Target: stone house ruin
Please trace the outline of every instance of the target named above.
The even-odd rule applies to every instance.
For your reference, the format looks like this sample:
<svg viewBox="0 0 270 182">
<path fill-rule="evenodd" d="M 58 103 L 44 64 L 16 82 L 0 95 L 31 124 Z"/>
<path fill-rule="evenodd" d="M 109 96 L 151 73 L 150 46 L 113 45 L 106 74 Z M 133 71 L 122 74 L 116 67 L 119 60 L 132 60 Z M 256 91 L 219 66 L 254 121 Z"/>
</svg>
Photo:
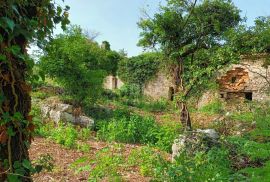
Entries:
<svg viewBox="0 0 270 182">
<path fill-rule="evenodd" d="M 145 83 L 143 90 L 143 94 L 155 100 L 162 99 L 160 98 L 171 100 L 173 100 L 174 90 L 173 83 L 173 79 L 168 76 L 160 71 L 159 71 L 154 78 Z M 118 77 L 117 77 L 110 75 L 105 78 L 104 84 L 104 88 L 106 89 L 113 90 L 121 88 L 124 84 L 124 82 Z"/>
<path fill-rule="evenodd" d="M 110 75 L 106 77 L 104 82 L 103 84 L 103 88 L 110 90 L 113 90 L 121 88 L 124 84 L 118 76 L 116 76 Z"/>
<path fill-rule="evenodd" d="M 242 56 L 239 64 L 231 65 L 229 69 L 224 72 L 217 80 L 219 87 L 219 93 L 221 98 L 227 101 L 240 100 L 244 100 L 265 101 L 270 100 L 269 93 L 268 95 L 270 84 L 270 76 L 269 78 L 270 70 L 266 67 L 262 67 L 266 59 L 266 55 L 257 55 L 255 56 Z"/>
<path fill-rule="evenodd" d="M 231 65 L 227 68 L 219 71 L 219 75 L 217 77 L 217 82 L 219 86 L 219 91 L 214 93 L 210 92 L 206 92 L 202 97 L 198 103 L 198 105 L 204 105 L 217 97 L 221 98 L 225 101 L 233 101 L 231 100 L 240 101 L 248 100 L 261 101 L 265 101 L 270 100 L 269 92 L 270 90 L 270 69 L 262 66 L 266 59 L 267 55 L 255 55 L 251 56 L 241 56 L 241 60 L 239 64 L 235 64 Z M 172 77 L 168 76 L 164 71 L 160 70 L 154 78 L 145 83 L 143 91 L 144 95 L 156 100 L 163 98 L 169 100 L 173 100 L 174 94 L 174 81 Z M 118 89 L 125 84 L 117 77 L 113 76 L 108 76 L 105 80 L 104 84 L 104 88 L 111 90 Z"/>
<path fill-rule="evenodd" d="M 161 73 L 163 72 L 159 71 L 154 78 L 148 81 L 144 86 L 143 92 L 145 96 L 147 96 L 155 100 L 162 99 L 160 98 L 171 100 L 171 102 L 174 98 L 174 85 L 173 78 L 165 74 L 167 73 Z"/>
</svg>

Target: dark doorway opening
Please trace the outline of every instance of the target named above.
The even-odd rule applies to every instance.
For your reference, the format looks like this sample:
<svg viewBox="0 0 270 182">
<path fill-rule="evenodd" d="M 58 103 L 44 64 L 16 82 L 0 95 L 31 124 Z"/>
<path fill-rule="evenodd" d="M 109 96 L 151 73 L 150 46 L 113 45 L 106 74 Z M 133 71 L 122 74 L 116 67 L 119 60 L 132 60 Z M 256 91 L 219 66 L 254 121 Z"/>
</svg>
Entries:
<svg viewBox="0 0 270 182">
<path fill-rule="evenodd" d="M 174 88 L 173 87 L 169 87 L 169 91 L 168 98 L 171 102 L 172 101 L 174 100 Z"/>
<path fill-rule="evenodd" d="M 245 99 L 248 100 L 252 101 L 252 92 L 246 92 L 245 95 Z"/>
<path fill-rule="evenodd" d="M 231 82 L 231 83 L 235 83 L 236 81 L 236 77 L 232 77 Z"/>
<path fill-rule="evenodd" d="M 112 87 L 113 91 L 115 89 L 117 89 L 118 85 L 117 84 L 118 80 L 117 82 L 117 77 L 113 76 L 112 79 Z"/>
<path fill-rule="evenodd" d="M 223 93 L 219 95 L 221 96 L 219 97 L 224 98 L 224 94 Z"/>
</svg>

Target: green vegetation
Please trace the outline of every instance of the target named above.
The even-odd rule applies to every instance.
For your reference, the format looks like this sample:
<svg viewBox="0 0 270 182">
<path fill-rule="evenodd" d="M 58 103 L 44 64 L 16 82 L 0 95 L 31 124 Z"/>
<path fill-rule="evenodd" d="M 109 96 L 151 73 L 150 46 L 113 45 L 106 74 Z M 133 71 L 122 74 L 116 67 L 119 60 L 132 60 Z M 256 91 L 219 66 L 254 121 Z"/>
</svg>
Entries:
<svg viewBox="0 0 270 182">
<path fill-rule="evenodd" d="M 223 109 L 224 107 L 222 101 L 218 100 L 217 100 L 215 101 L 214 101 L 207 105 L 201 108 L 200 111 L 211 115 L 214 114 L 220 114 L 225 111 Z"/>
<path fill-rule="evenodd" d="M 146 53 L 138 56 L 132 57 L 128 59 L 123 59 L 119 62 L 119 66 L 118 73 L 121 79 L 126 83 L 131 85 L 135 85 L 139 87 L 139 93 L 141 93 L 143 88 L 142 88 L 145 83 L 155 76 L 155 75 L 160 67 L 161 58 L 161 54 L 159 53 Z"/>
<path fill-rule="evenodd" d="M 171 152 L 171 145 L 173 141 L 177 136 L 179 129 L 176 124 L 174 127 L 173 125 L 167 126 L 166 125 L 162 126 L 158 125 L 153 118 L 146 117 L 146 118 L 136 115 L 132 115 L 129 117 L 125 117 L 114 119 L 110 121 L 104 121 L 99 123 L 97 135 L 98 138 L 103 140 L 110 141 L 114 141 L 126 143 L 138 143 L 151 145 L 159 148 L 166 151 Z"/>
<path fill-rule="evenodd" d="M 87 102 L 93 102 L 97 99 L 101 92 L 103 80 L 105 76 L 105 67 L 107 68 L 105 64 L 106 60 L 104 56 L 106 52 L 100 48 L 95 42 L 91 42 L 84 34 L 83 36 L 82 30 L 78 27 L 73 26 L 64 34 L 59 35 L 53 40 L 46 45 L 45 50 L 45 56 L 41 57 L 40 67 L 42 71 L 51 77 L 56 79 L 59 84 L 64 87 L 66 94 L 71 97 L 74 102 L 75 100 L 75 105 L 81 105 Z"/>
<path fill-rule="evenodd" d="M 40 47 L 47 39 L 52 37 L 54 27 L 59 23 L 64 30 L 69 22 L 68 17 L 69 6 L 63 8 L 55 2 L 48 0 L 25 0 L 14 0 L 10 1 L 6 0 L 0 2 L 0 59 L 1 63 L 0 67 L 1 73 L 0 98 L 1 96 L 0 119 L 0 181 L 10 181 L 14 182 L 21 181 L 27 182 L 32 181 L 31 176 L 35 171 L 30 162 L 28 151 L 33 132 L 33 124 L 29 116 L 31 108 L 31 100 L 30 95 L 31 87 L 26 80 L 32 80 L 36 78 L 33 74 L 32 70 L 35 63 L 27 54 L 27 46 L 31 42 Z"/>
<path fill-rule="evenodd" d="M 258 103 L 254 101 L 246 101 L 237 105 L 218 99 L 197 110 L 196 103 L 200 95 L 206 90 L 218 90 L 215 80 L 217 71 L 239 61 L 240 55 L 255 57 L 262 54 L 266 58 L 262 67 L 268 68 L 270 57 L 270 17 L 260 17 L 255 20 L 255 25 L 250 27 L 241 24 L 240 10 L 229 0 L 180 0 L 167 0 L 153 16 L 142 18 L 138 24 L 142 31 L 140 35 L 139 45 L 145 48 L 155 48 L 153 52 L 146 52 L 138 56 L 128 57 L 123 50 L 119 52 L 112 50 L 109 42 L 103 41 L 101 45 L 88 35 L 78 26 L 70 26 L 67 30 L 69 6 L 63 8 L 50 0 L 11 0 L 0 1 L 0 104 L 0 181 L 17 182 L 32 182 L 31 175 L 44 171 L 54 174 L 53 168 L 55 164 L 53 153 L 37 156 L 28 150 L 34 137 L 56 143 L 55 146 L 72 153 L 70 161 L 74 161 L 75 157 L 84 156 L 68 166 L 62 158 L 58 171 L 77 172 L 88 173 L 88 181 L 128 181 L 131 174 L 139 178 L 155 181 L 181 181 L 185 182 L 216 181 L 270 181 L 270 110 L 269 103 Z M 43 101 L 52 96 L 51 104 L 55 101 L 72 104 L 73 108 L 65 108 L 76 124 L 80 115 L 85 115 L 93 118 L 95 122 L 94 128 L 84 128 L 65 122 L 53 122 L 51 118 L 41 118 L 41 108 Z M 160 70 L 174 79 L 173 84 L 174 103 L 163 99 L 153 100 L 143 95 L 144 86 L 155 77 Z M 119 89 L 111 91 L 103 89 L 104 78 L 109 75 L 119 76 L 126 84 Z M 29 43 L 36 43 L 44 52 L 35 61 L 28 56 L 26 48 Z M 179 155 L 172 160 L 172 145 L 180 135 L 186 139 Z M 214 128 L 220 135 L 220 139 L 209 140 L 207 134 L 201 134 L 199 128 Z M 51 37 L 57 23 L 61 23 L 64 33 Z M 270 83 L 267 75 L 260 75 L 266 80 L 265 91 L 270 89 Z M 58 109 L 54 116 L 61 120 L 62 114 Z M 193 129 L 191 125 L 191 119 L 194 119 Z M 193 110 L 190 114 L 187 106 Z M 31 163 L 29 156 L 35 159 Z"/>
<path fill-rule="evenodd" d="M 146 48 L 159 47 L 165 56 L 165 63 L 168 67 L 172 67 L 174 71 L 173 76 L 175 80 L 175 93 L 180 113 L 182 123 L 186 129 L 191 130 L 191 121 L 187 107 L 186 100 L 193 89 L 197 88 L 211 78 L 217 69 L 229 63 L 237 58 L 234 54 L 233 50 L 229 47 L 225 39 L 226 32 L 237 26 L 241 19 L 239 14 L 240 10 L 230 1 L 224 0 L 206 0 L 201 2 L 184 0 L 182 1 L 167 0 L 166 6 L 162 6 L 159 11 L 152 17 L 142 18 L 138 25 L 142 29 L 141 38 L 138 44 Z"/>
</svg>

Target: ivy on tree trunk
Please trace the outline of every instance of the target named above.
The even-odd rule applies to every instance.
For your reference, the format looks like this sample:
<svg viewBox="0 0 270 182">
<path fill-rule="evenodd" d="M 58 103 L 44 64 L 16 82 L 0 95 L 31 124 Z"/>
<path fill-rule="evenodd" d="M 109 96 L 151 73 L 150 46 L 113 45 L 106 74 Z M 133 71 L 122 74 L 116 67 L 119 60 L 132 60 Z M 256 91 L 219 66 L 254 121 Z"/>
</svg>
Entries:
<svg viewBox="0 0 270 182">
<path fill-rule="evenodd" d="M 35 172 L 34 167 L 30 164 L 28 150 L 31 142 L 34 125 L 32 122 L 32 116 L 28 115 L 31 109 L 31 100 L 30 95 L 31 87 L 27 80 L 31 78 L 31 70 L 33 66 L 33 61 L 27 55 L 26 48 L 30 41 L 35 41 L 39 43 L 43 42 L 45 38 L 51 35 L 54 24 L 62 22 L 63 29 L 68 22 L 67 6 L 64 12 L 61 7 L 57 7 L 54 3 L 46 0 L 15 0 L 11 1 L 7 0 L 0 1 L 0 105 L 0 181 L 22 181 L 26 182 L 31 181 L 31 173 Z"/>
</svg>

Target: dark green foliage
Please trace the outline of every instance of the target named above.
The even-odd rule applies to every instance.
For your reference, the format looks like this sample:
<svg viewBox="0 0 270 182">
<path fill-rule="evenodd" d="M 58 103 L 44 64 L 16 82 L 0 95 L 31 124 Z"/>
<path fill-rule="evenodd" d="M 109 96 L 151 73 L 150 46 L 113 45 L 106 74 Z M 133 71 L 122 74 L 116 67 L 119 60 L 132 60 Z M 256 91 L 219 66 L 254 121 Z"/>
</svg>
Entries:
<svg viewBox="0 0 270 182">
<path fill-rule="evenodd" d="M 241 169 L 237 174 L 242 174 L 248 177 L 252 181 L 256 181 L 260 179 L 265 180 L 269 180 L 269 172 L 265 172 L 269 169 L 270 153 L 270 112 L 268 104 L 260 104 L 258 105 L 254 103 L 253 110 L 253 116 L 249 112 L 246 122 L 251 122 L 255 123 L 256 127 L 252 130 L 244 135 L 244 137 L 229 137 L 229 142 L 234 145 L 231 148 L 232 151 L 237 153 L 236 157 L 234 153 L 234 160 L 231 162 L 235 163 L 234 166 Z M 242 162 L 239 164 L 237 161 L 243 161 L 244 158 L 244 163 Z M 246 117 L 240 117 L 241 121 Z"/>
<path fill-rule="evenodd" d="M 140 116 L 134 115 L 133 115 L 129 118 L 122 117 L 121 119 L 113 119 L 112 121 L 108 122 L 102 123 L 101 127 L 99 127 L 98 136 L 98 138 L 105 140 L 111 141 L 115 141 L 129 143 L 146 143 L 150 141 L 152 142 L 152 141 L 156 139 L 152 137 L 149 130 L 153 130 L 156 126 L 155 125 L 155 121 L 151 118 L 144 118 Z"/>
<path fill-rule="evenodd" d="M 103 179 L 105 179 L 111 181 L 122 181 L 122 177 L 121 176 L 120 171 L 122 171 L 125 166 L 125 159 L 123 155 L 124 149 L 125 148 L 121 145 L 115 144 L 116 145 L 109 146 L 102 149 L 98 151 L 94 157 L 94 158 L 83 157 L 77 160 L 70 166 L 76 170 L 76 172 L 83 172 L 85 171 L 90 172 L 89 175 L 88 181 L 99 181 Z"/>
<path fill-rule="evenodd" d="M 186 182 L 213 181 L 227 181 L 236 179 L 232 177 L 232 170 L 230 167 L 229 153 L 227 149 L 221 148 L 213 148 L 207 152 L 199 151 L 193 156 L 188 155 L 185 152 L 177 158 L 175 160 L 173 163 L 167 160 L 165 156 L 160 152 L 156 151 L 151 148 L 147 147 L 142 148 L 133 150 L 130 155 L 128 161 L 130 165 L 139 166 L 140 172 L 143 176 L 149 176 L 153 177 L 153 181 L 167 181 L 171 182 L 180 181 Z"/>
<path fill-rule="evenodd" d="M 156 167 L 157 171 L 155 178 L 159 181 L 164 181 L 164 180 L 172 182 L 177 181 L 193 182 L 194 181 L 227 181 L 230 179 L 230 175 L 232 171 L 230 169 L 230 163 L 229 158 L 228 151 L 223 149 L 213 148 L 208 153 L 200 152 L 196 153 L 194 157 L 189 156 L 184 153 L 177 158 L 176 157 L 175 163 L 163 163 L 163 165 Z"/>
<path fill-rule="evenodd" d="M 148 112 L 163 112 L 168 111 L 169 107 L 170 106 L 168 101 L 166 100 L 161 99 L 159 100 L 151 100 L 141 99 L 140 101 L 139 99 L 137 103 L 135 103 L 135 107 L 136 107 Z"/>
<path fill-rule="evenodd" d="M 119 76 L 122 80 L 128 84 L 133 84 L 138 85 L 141 90 L 142 90 L 142 86 L 155 75 L 159 68 L 161 59 L 161 54 L 157 53 L 145 53 L 138 56 L 132 57 L 128 59 L 122 59 L 119 63 L 119 67 L 118 72 Z"/>
<path fill-rule="evenodd" d="M 140 148 L 132 150 L 128 158 L 128 164 L 132 166 L 138 166 L 140 174 L 144 176 L 148 176 L 152 177 L 156 175 L 156 173 L 160 173 L 159 169 L 163 164 L 168 162 L 165 159 L 164 161 L 164 157 L 163 153 L 157 151 L 150 147 L 147 147 L 145 146 Z"/>
<path fill-rule="evenodd" d="M 268 182 L 270 179 L 270 160 L 267 162 L 266 162 L 264 166 L 260 168 L 255 168 L 251 167 L 241 170 L 242 173 L 246 175 L 248 175 L 248 179 L 252 182 Z"/>
<path fill-rule="evenodd" d="M 118 64 L 123 58 L 124 60 L 124 57 L 120 55 L 120 54 L 115 51 L 108 50 L 110 51 L 106 51 L 105 58 L 104 66 L 103 67 L 107 72 L 107 73 L 112 75 L 115 76 L 116 76 L 118 68 Z"/>
</svg>

